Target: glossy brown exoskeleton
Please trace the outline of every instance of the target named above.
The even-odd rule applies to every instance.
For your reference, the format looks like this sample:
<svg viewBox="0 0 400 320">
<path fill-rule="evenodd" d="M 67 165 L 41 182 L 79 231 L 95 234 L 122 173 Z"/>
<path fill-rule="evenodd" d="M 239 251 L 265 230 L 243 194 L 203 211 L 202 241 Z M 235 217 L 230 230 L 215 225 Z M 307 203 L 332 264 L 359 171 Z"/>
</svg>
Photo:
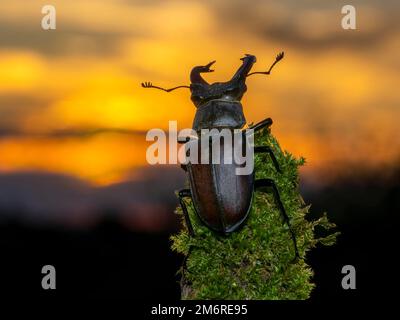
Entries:
<svg viewBox="0 0 400 320">
<path fill-rule="evenodd" d="M 224 139 L 220 139 L 220 163 L 189 163 L 181 166 L 187 172 L 190 184 L 190 189 L 183 189 L 179 191 L 178 195 L 188 230 L 191 236 L 195 235 L 184 198 L 191 198 L 196 212 L 201 221 L 213 231 L 224 234 L 228 234 L 237 230 L 243 225 L 250 212 L 254 190 L 264 187 L 268 187 L 272 190 L 282 215 L 289 227 L 294 244 L 296 256 L 298 255 L 295 237 L 290 227 L 289 219 L 279 195 L 277 187 L 272 179 L 255 179 L 254 171 L 248 174 L 237 175 L 237 170 L 243 164 L 232 163 L 225 164 L 223 160 L 225 150 L 223 147 Z M 253 74 L 269 74 L 275 64 L 283 58 L 283 52 L 278 55 L 268 71 L 250 73 L 251 68 L 256 61 L 256 57 L 252 55 L 246 55 L 242 59 L 242 64 L 231 79 L 226 82 L 218 82 L 210 84 L 204 80 L 201 74 L 215 71 L 210 68 L 216 62 L 213 61 L 204 66 L 198 66 L 193 68 L 190 75 L 191 86 L 180 86 L 168 89 L 155 86 L 148 82 L 142 83 L 144 88 L 155 88 L 169 92 L 178 88 L 189 88 L 191 92 L 191 99 L 197 109 L 192 128 L 201 136 L 202 129 L 215 129 L 220 130 L 227 129 L 236 132 L 244 127 L 246 123 L 241 102 L 240 101 L 247 89 L 246 84 L 246 78 Z M 255 146 L 253 152 L 268 153 L 276 168 L 280 172 L 279 165 L 271 149 L 267 146 Z M 268 118 L 253 126 L 248 130 L 243 130 L 243 135 L 271 126 L 272 120 Z M 243 151 L 247 148 L 246 139 L 241 139 Z M 191 138 L 186 138 L 184 142 L 189 143 Z"/>
</svg>

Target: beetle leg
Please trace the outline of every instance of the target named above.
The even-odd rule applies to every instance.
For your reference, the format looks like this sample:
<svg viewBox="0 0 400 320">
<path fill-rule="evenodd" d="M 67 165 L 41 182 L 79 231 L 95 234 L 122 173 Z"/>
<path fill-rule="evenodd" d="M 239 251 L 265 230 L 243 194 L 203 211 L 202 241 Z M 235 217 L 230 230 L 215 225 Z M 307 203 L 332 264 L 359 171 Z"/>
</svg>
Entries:
<svg viewBox="0 0 400 320">
<path fill-rule="evenodd" d="M 249 127 L 248 129 L 252 129 L 255 132 L 260 130 L 266 127 L 270 127 L 271 126 L 273 122 L 271 118 L 268 118 L 254 125 Z"/>
<path fill-rule="evenodd" d="M 259 179 L 255 181 L 255 188 L 258 189 L 264 187 L 271 187 L 273 191 L 275 199 L 277 203 L 279 209 L 283 217 L 289 228 L 290 233 L 294 244 L 295 254 L 296 258 L 299 258 L 299 254 L 298 251 L 296 238 L 294 233 L 291 227 L 290 220 L 287 214 L 280 197 L 277 187 L 275 183 L 272 179 Z"/>
<path fill-rule="evenodd" d="M 283 173 L 282 172 L 280 168 L 279 164 L 272 150 L 269 146 L 255 146 L 254 148 L 254 152 L 257 153 L 267 153 L 269 154 L 276 169 L 279 173 Z"/>
<path fill-rule="evenodd" d="M 192 198 L 190 189 L 183 189 L 178 192 L 178 194 L 179 202 L 182 209 L 185 221 L 189 234 L 189 235 L 193 237 L 195 235 L 194 232 L 190 219 L 186 204 L 183 199 L 183 198 L 188 197 Z"/>
</svg>

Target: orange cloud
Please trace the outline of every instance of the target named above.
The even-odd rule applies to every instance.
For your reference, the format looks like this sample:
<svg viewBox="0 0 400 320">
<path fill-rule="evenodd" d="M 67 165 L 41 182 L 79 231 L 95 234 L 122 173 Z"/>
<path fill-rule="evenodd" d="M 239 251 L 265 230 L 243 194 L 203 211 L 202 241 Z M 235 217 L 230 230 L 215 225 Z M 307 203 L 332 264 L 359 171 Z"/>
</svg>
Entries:
<svg viewBox="0 0 400 320">
<path fill-rule="evenodd" d="M 248 91 L 242 101 L 248 122 L 255 122 L 271 116 L 274 120 L 273 133 L 277 135 L 284 148 L 308 159 L 311 171 L 330 167 L 334 161 L 362 162 L 375 166 L 385 163 L 396 165 L 399 158 L 400 142 L 396 120 L 400 117 L 400 98 L 396 90 L 400 85 L 398 74 L 399 34 L 394 31 L 379 34 L 380 30 L 394 30 L 392 15 L 383 0 L 380 10 L 370 4 L 360 5 L 360 30 L 351 34 L 340 29 L 340 12 L 328 5 L 294 4 L 298 10 L 284 4 L 260 3 L 250 9 L 241 2 L 159 2 L 145 4 L 100 0 L 76 2 L 55 1 L 59 21 L 57 30 L 50 34 L 40 29 L 40 1 L 14 1 L 0 4 L 0 17 L 5 30 L 14 30 L 12 37 L 0 36 L 4 45 L 0 45 L 0 97 L 31 97 L 32 101 L 43 101 L 37 98 L 50 97 L 44 105 L 33 104 L 17 112 L 14 129 L 23 135 L 0 137 L 0 171 L 43 170 L 73 175 L 100 184 L 121 180 L 134 168 L 145 165 L 145 142 L 143 136 L 133 138 L 127 135 L 106 133 L 89 137 L 49 138 L 54 131 L 67 130 L 125 129 L 139 131 L 155 128 L 167 129 L 168 120 L 177 120 L 180 128 L 190 127 L 195 111 L 187 89 L 169 93 L 141 88 L 140 83 L 145 80 L 167 87 L 189 83 L 190 68 L 217 59 L 216 72 L 207 76 L 210 82 L 228 80 L 240 63 L 239 59 L 245 52 L 257 55 L 255 70 L 266 70 L 278 51 L 285 50 L 286 56 L 269 76 L 255 76 L 248 79 Z M 55 53 L 48 49 L 60 44 L 55 37 L 62 39 L 62 50 Z M 0 113 L 7 109 L 7 117 L 13 117 L 11 108 L 0 104 Z M 377 20 L 366 28 L 361 27 L 376 15 Z"/>
<path fill-rule="evenodd" d="M 107 133 L 93 136 L 76 138 L 67 137 L 63 138 L 34 137 L 14 137 L 0 140 L 0 171 L 5 172 L 37 170 L 72 175 L 99 185 L 109 184 L 123 180 L 128 175 L 132 175 L 136 168 L 146 165 L 145 154 L 147 143 L 141 135 L 132 135 Z"/>
</svg>

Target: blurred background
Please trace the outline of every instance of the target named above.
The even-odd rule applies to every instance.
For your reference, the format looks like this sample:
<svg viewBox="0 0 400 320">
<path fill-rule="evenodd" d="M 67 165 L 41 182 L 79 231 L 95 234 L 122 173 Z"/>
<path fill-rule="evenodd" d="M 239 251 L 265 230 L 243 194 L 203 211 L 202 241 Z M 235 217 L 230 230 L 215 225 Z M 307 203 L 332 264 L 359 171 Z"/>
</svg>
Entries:
<svg viewBox="0 0 400 320">
<path fill-rule="evenodd" d="M 209 82 L 228 80 L 240 64 L 240 58 L 246 53 L 257 55 L 254 71 L 266 71 L 279 51 L 285 51 L 285 58 L 275 68 L 270 76 L 255 76 L 248 79 L 248 91 L 242 100 L 247 122 L 257 122 L 267 117 L 274 119 L 272 131 L 284 149 L 307 159 L 307 165 L 301 169 L 301 191 L 307 203 L 312 203 L 311 219 L 326 211 L 342 233 L 335 248 L 313 250 L 308 259 L 314 269 L 317 287 L 311 299 L 320 300 L 332 298 L 354 299 L 390 295 L 379 289 L 391 282 L 391 265 L 385 263 L 395 241 L 395 230 L 399 212 L 399 181 L 400 139 L 398 127 L 400 108 L 400 35 L 399 2 L 394 0 L 355 0 L 351 3 L 357 9 L 357 30 L 343 30 L 341 9 L 348 1 L 325 2 L 308 0 L 258 1 L 221 0 L 181 1 L 140 0 L 52 1 L 57 13 L 57 30 L 44 31 L 41 27 L 43 1 L 0 1 L 0 192 L 0 292 L 9 295 L 32 295 L 107 298 L 179 299 L 178 278 L 175 274 L 182 258 L 170 252 L 168 236 L 181 228 L 173 212 L 177 202 L 173 192 L 183 186 L 186 177 L 176 165 L 148 166 L 145 158 L 147 130 L 154 128 L 168 129 L 168 120 L 177 120 L 179 129 L 190 127 L 195 113 L 188 90 L 182 89 L 169 94 L 159 91 L 141 89 L 140 83 L 147 80 L 164 87 L 188 84 L 191 67 L 217 60 L 215 72 L 207 75 Z M 57 291 L 45 292 L 40 288 L 41 266 L 52 263 L 57 269 Z M 357 290 L 349 292 L 341 289 L 341 267 L 350 263 L 357 268 Z"/>
</svg>

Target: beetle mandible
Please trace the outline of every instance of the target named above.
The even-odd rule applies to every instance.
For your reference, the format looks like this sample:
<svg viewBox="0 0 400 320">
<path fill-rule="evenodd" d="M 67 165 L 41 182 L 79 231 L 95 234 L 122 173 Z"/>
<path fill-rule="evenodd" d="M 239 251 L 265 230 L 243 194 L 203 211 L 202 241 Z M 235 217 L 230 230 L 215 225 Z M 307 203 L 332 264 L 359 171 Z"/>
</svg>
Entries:
<svg viewBox="0 0 400 320">
<path fill-rule="evenodd" d="M 255 190 L 261 190 L 265 187 L 272 189 L 275 200 L 284 220 L 287 224 L 293 241 L 296 257 L 299 257 L 296 239 L 290 224 L 290 220 L 282 203 L 277 186 L 273 179 L 255 179 L 254 169 L 249 175 L 237 175 L 235 170 L 239 167 L 237 163 L 228 164 L 204 163 L 196 164 L 190 163 L 181 166 L 188 174 L 191 189 L 183 189 L 178 192 L 178 197 L 184 216 L 188 231 L 191 236 L 195 235 L 184 198 L 191 198 L 196 214 L 209 229 L 222 234 L 228 234 L 237 230 L 243 225 L 250 212 L 253 195 Z M 255 55 L 246 54 L 242 59 L 242 64 L 231 79 L 226 82 L 218 82 L 210 84 L 203 79 L 201 73 L 214 72 L 211 68 L 215 60 L 203 66 L 197 66 L 192 69 L 190 76 L 191 86 L 184 85 L 167 89 L 156 86 L 149 82 L 142 83 L 143 88 L 154 88 L 169 92 L 179 88 L 189 88 L 191 92 L 191 99 L 197 109 L 193 123 L 193 128 L 197 133 L 204 129 L 228 129 L 232 131 L 243 128 L 246 123 L 241 102 L 240 101 L 247 89 L 246 82 L 247 77 L 254 74 L 269 74 L 276 63 L 284 57 L 284 53 L 282 52 L 277 55 L 275 60 L 267 72 L 249 72 L 256 61 Z M 280 167 L 274 154 L 269 146 L 254 146 L 254 153 L 265 153 L 269 155 L 277 171 L 281 173 Z M 272 119 L 268 118 L 250 127 L 252 133 L 272 125 Z M 178 141 L 186 143 L 190 141 L 189 137 L 183 141 Z M 246 144 L 245 138 L 242 143 Z"/>
</svg>

